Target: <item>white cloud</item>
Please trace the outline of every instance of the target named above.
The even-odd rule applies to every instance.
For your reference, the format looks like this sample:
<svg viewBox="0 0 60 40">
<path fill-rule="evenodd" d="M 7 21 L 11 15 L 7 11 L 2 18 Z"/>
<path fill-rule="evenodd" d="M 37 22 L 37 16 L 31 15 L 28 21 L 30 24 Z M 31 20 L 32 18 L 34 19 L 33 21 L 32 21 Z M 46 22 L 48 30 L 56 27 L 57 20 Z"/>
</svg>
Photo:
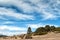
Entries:
<svg viewBox="0 0 60 40">
<path fill-rule="evenodd" d="M 46 9 L 51 10 L 47 8 L 52 6 L 50 6 L 51 3 L 55 3 L 56 2 L 56 0 L 55 1 L 49 0 L 49 3 L 47 3 L 46 1 L 43 0 L 30 0 L 30 2 L 31 2 L 36 5 L 36 7 L 34 7 L 35 10 L 40 13 L 41 16 L 43 20 L 48 20 L 49 19 L 49 20 L 56 20 L 59 16 L 55 15 L 54 13 L 51 13 L 51 12 L 47 12 L 47 10 Z M 48 1 L 48 0 L 47 0 Z M 42 15 L 41 14 L 42 14 Z"/>
<path fill-rule="evenodd" d="M 24 0 L 4 0 L 0 1 L 0 3 L 1 3 L 4 5 L 8 5 L 6 6 L 12 5 L 17 6 L 15 7 L 19 7 L 18 8 L 23 10 L 23 12 L 29 12 L 33 11 L 33 9 L 29 4 L 24 2 Z M 3 4 L 3 3 L 4 3 L 5 4 Z"/>
<path fill-rule="evenodd" d="M 26 34 L 25 30 L 24 32 L 8 32 L 10 31 L 6 32 L 7 31 L 3 32 L 5 31 L 0 31 L 0 35 L 1 34 L 9 36 L 18 35 L 22 34 Z"/>
<path fill-rule="evenodd" d="M 9 20 L 7 18 L 3 17 L 5 15 L 5 16 L 8 16 L 13 18 L 15 18 L 20 20 L 22 19 L 22 20 L 34 20 L 35 18 L 34 16 L 31 15 L 26 15 L 27 13 L 31 13 L 35 11 L 37 12 L 40 13 L 41 16 L 41 15 L 43 20 L 47 20 L 47 19 L 51 20 L 51 19 L 54 20 L 57 19 L 58 17 L 60 17 L 60 15 L 58 16 L 56 14 L 58 14 L 57 12 L 56 14 L 53 13 L 51 13 L 51 11 L 50 12 L 47 12 L 47 10 L 44 10 L 47 9 L 48 7 L 51 7 L 50 3 L 55 3 L 52 6 L 55 7 L 55 9 L 60 12 L 55 6 L 58 4 L 60 4 L 60 2 L 58 0 L 54 0 L 52 1 L 52 0 L 49 0 L 50 1 L 48 4 L 45 0 L 0 0 L 0 5 L 5 6 L 5 7 L 0 7 L 0 19 L 3 19 L 3 20 Z M 5 25 L 4 26 L 0 26 L 0 30 L 10 30 L 10 31 L 26 31 L 26 28 L 15 27 L 15 26 L 5 26 Z M 15 9 L 14 10 L 12 8 L 8 8 L 6 6 L 11 6 L 11 5 L 16 6 L 18 9 L 22 9 L 23 12 L 26 13 L 26 14 L 22 14 L 22 13 L 17 13 L 15 12 L 16 10 Z M 4 32 L 0 31 L 0 34 L 4 34 L 7 35 L 8 34 L 8 35 L 13 35 L 14 34 L 26 33 L 26 32 L 13 32 L 13 33 L 8 31 L 8 32 L 5 32 L 3 31 Z M 28 28 L 30 26 L 31 28 L 38 28 L 38 27 L 41 27 L 44 26 L 43 24 L 27 24 Z M 4 22 L 4 24 L 8 24 L 13 22 Z M 27 3 L 25 1 L 28 1 L 31 2 L 31 4 Z M 32 6 L 34 4 L 35 6 Z M 57 2 L 57 3 L 56 2 Z M 6 7 L 6 8 L 5 7 Z M 50 10 L 50 9 L 49 9 Z M 59 13 L 60 14 L 60 13 Z M 42 15 L 41 14 L 42 14 Z"/>
<path fill-rule="evenodd" d="M 44 25 L 39 23 L 40 24 L 27 24 L 27 26 L 33 28 L 44 27 Z"/>
<path fill-rule="evenodd" d="M 22 28 L 19 27 L 11 26 L 2 25 L 4 26 L 0 26 L 0 30 L 5 30 L 16 31 L 20 31 L 18 30 L 23 31 L 27 29 L 25 28 L 20 27 Z"/>
<path fill-rule="evenodd" d="M 26 32 L 26 28 L 22 27 L 12 26 L 1 25 L 3 26 L 0 26 L 0 34 L 11 36 L 14 35 L 25 34 Z"/>
<path fill-rule="evenodd" d="M 49 20 L 47 19 L 52 20 L 56 20 L 59 16 L 54 15 L 56 14 L 52 14 L 48 12 L 43 12 L 44 14 L 42 16 L 43 19 L 41 20 Z"/>
<path fill-rule="evenodd" d="M 51 7 L 51 5 L 53 3 L 53 5 L 52 6 L 54 6 L 56 10 L 56 7 L 55 6 L 59 4 L 59 0 L 54 0 L 53 2 L 52 0 L 46 0 L 46 1 L 45 0 L 0 0 L 0 6 L 2 4 L 2 5 L 6 5 L 6 6 L 13 5 L 19 8 L 19 9 L 22 9 L 24 13 L 31 13 L 31 12 L 34 12 L 34 11 L 39 12 L 40 14 L 43 14 L 44 16 L 42 16 L 44 20 L 45 19 L 46 21 L 47 19 L 53 19 L 53 20 L 57 18 L 58 18 L 57 15 L 55 15 L 54 13 L 48 12 L 44 10 L 47 9 L 48 7 Z M 7 15 L 13 16 L 12 14 L 14 13 L 15 15 L 14 16 L 15 18 L 19 18 L 20 17 L 20 19 L 33 19 L 33 17 L 32 16 L 28 15 L 28 17 L 26 15 L 23 15 L 23 14 L 17 14 L 15 13 L 14 12 L 12 13 L 10 12 L 11 14 L 7 14 Z M 29 2 L 28 1 L 31 2 L 31 4 L 27 3 L 25 1 Z M 33 5 L 34 4 L 35 6 L 31 6 L 31 4 Z M 23 15 L 22 18 L 21 15 Z M 11 11 L 10 9 L 9 11 Z M 16 15 L 18 15 L 17 17 Z M 48 1 L 48 2 L 45 2 Z M 59 13 L 56 13 L 59 14 Z M 44 16 L 46 16 L 44 17 Z M 8 9 L 7 9 L 8 10 Z M 50 9 L 49 9 L 50 10 Z M 13 10 L 12 10 L 13 11 Z M 60 11 L 59 11 L 60 12 Z M 60 15 L 59 15 L 60 16 Z M 53 17 L 52 17 L 53 16 Z M 46 17 L 46 18 L 45 18 Z"/>
<path fill-rule="evenodd" d="M 39 27 L 45 27 L 47 25 L 58 27 L 60 26 L 55 24 L 44 23 L 46 24 L 40 23 L 36 24 L 28 24 L 25 26 L 30 27 L 33 29 L 34 28 L 35 29 Z"/>
<path fill-rule="evenodd" d="M 39 7 L 36 7 L 37 12 L 38 12 L 43 15 L 41 16 L 43 20 L 49 20 L 47 19 L 51 20 L 55 20 L 59 18 L 60 16 L 59 14 L 60 14 L 60 11 L 56 9 L 58 8 L 55 7 L 59 4 L 55 2 L 58 0 L 51 1 L 53 0 L 49 0 L 49 3 L 46 2 L 47 0 L 46 1 L 42 0 L 39 2 L 37 3 L 39 4 L 35 4 Z M 59 13 L 56 13 L 52 10 L 57 10 L 59 12 Z M 54 9 L 50 7 L 52 7 L 56 8 Z M 53 5 L 50 4 L 54 3 L 53 4 Z M 47 8 L 51 8 L 49 9 Z M 47 11 L 46 9 L 47 9 L 48 9 Z M 42 2 L 41 3 L 41 1 L 42 1 Z M 45 2 L 45 3 L 44 4 L 44 2 Z M 49 10 L 51 10 L 49 11 L 48 10 Z"/>
<path fill-rule="evenodd" d="M 21 19 L 25 20 L 29 19 L 34 20 L 34 16 L 24 14 L 20 13 L 15 13 L 12 9 L 0 8 L 0 15 L 4 16 L 2 15 L 10 16 L 17 19 Z"/>
<path fill-rule="evenodd" d="M 26 3 L 23 1 L 19 1 L 19 4 L 18 2 L 17 4 L 18 0 L 15 5 L 19 8 L 21 8 L 22 9 L 24 13 L 30 13 L 34 10 L 32 6 L 30 4 Z"/>
<path fill-rule="evenodd" d="M 56 26 L 54 27 L 59 27 L 59 25 L 53 24 L 45 24 L 45 25 Z"/>
<path fill-rule="evenodd" d="M 59 3 L 60 5 L 59 0 L 53 0 L 55 1 L 49 0 L 44 1 L 46 0 L 36 0 L 34 1 L 35 0 L 31 1 L 32 3 L 36 5 L 35 10 L 41 14 L 43 15 L 41 16 L 43 20 L 49 20 L 47 19 L 51 20 L 55 20 L 59 18 L 60 17 L 60 10 L 59 12 L 60 9 L 56 7 L 60 6 L 58 5 Z M 59 13 L 56 13 L 52 10 L 57 10 Z M 53 8 L 50 7 L 55 7 Z M 51 8 L 49 9 L 47 8 Z M 47 9 L 48 9 L 47 11 L 46 9 Z M 36 1 L 36 2 L 35 3 L 35 1 Z M 46 2 L 47 1 L 49 2 Z M 52 4 L 52 5 L 51 6 L 51 4 Z M 56 9 L 54 9 L 54 8 L 55 8 Z M 51 10 L 49 11 L 48 10 L 49 10 Z"/>
</svg>

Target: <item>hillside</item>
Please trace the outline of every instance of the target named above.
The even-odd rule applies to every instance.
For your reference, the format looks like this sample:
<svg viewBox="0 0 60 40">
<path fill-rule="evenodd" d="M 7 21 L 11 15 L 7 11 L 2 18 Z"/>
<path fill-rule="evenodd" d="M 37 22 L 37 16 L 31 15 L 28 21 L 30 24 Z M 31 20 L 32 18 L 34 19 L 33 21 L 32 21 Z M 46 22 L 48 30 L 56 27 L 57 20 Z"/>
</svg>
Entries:
<svg viewBox="0 0 60 40">
<path fill-rule="evenodd" d="M 33 36 L 32 35 L 33 39 L 27 39 L 30 40 L 60 40 L 60 33 L 56 33 L 50 32 L 52 33 L 49 33 L 45 35 L 39 35 Z M 17 39 L 13 37 L 1 38 L 0 39 L 1 40 L 28 40 L 26 39 L 22 39 L 17 36 Z"/>
</svg>

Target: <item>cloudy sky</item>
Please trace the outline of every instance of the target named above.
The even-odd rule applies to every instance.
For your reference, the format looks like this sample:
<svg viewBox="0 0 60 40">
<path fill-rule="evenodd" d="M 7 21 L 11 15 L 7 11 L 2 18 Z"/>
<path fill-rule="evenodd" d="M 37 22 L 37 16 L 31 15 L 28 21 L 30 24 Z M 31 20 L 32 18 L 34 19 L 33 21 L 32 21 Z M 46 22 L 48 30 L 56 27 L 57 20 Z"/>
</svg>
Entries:
<svg viewBox="0 0 60 40">
<path fill-rule="evenodd" d="M 0 34 L 9 35 L 14 35 L 19 34 L 26 33 L 28 27 L 31 27 L 32 28 L 32 32 L 33 31 L 37 28 L 41 26 L 47 25 L 47 24 L 51 25 L 60 26 L 60 0 L 0 0 Z"/>
</svg>

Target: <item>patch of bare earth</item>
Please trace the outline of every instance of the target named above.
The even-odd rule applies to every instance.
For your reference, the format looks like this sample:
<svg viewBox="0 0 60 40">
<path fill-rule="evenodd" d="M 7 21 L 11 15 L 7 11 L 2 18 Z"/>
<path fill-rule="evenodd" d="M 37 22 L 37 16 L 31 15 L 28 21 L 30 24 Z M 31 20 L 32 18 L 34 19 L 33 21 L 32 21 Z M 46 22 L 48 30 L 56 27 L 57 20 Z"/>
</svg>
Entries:
<svg viewBox="0 0 60 40">
<path fill-rule="evenodd" d="M 34 38 L 32 39 L 26 39 L 16 38 L 18 39 L 12 38 L 0 38 L 0 40 L 60 40 L 60 33 L 54 33 L 52 32 L 45 35 L 43 35 L 37 36 L 39 35 L 35 36 L 31 36 Z"/>
<path fill-rule="evenodd" d="M 35 40 L 60 40 L 60 33 L 54 33 L 52 32 L 45 35 L 37 36 L 35 36 L 32 38 Z"/>
</svg>

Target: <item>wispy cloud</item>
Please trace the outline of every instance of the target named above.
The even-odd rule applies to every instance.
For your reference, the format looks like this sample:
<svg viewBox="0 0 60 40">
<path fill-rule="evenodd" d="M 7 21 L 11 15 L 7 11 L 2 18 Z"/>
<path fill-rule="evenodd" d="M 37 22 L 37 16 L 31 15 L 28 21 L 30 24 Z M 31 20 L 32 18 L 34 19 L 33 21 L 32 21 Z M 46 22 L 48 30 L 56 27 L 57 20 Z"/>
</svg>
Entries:
<svg viewBox="0 0 60 40">
<path fill-rule="evenodd" d="M 48 12 L 44 12 L 44 14 L 42 16 L 43 19 L 41 20 L 55 20 L 60 17 L 56 15 Z"/>
<path fill-rule="evenodd" d="M 60 18 L 60 5 L 59 7 L 60 3 L 60 0 L 52 0 L 54 1 L 50 0 L 0 0 L 0 20 L 3 20 L 1 21 L 5 20 L 5 22 L 0 23 L 0 25 L 3 25 L 1 26 L 0 26 L 0 30 L 8 30 L 13 31 L 13 30 L 16 31 L 23 31 L 25 32 L 21 32 L 21 33 L 25 33 L 26 30 L 25 27 L 23 28 L 22 29 L 19 25 L 20 25 L 22 24 L 17 23 L 16 25 L 18 25 L 19 27 L 15 26 L 9 26 L 11 25 L 6 26 L 8 24 L 14 25 L 13 24 L 15 23 L 10 21 L 11 20 L 16 21 L 14 20 L 24 21 L 23 24 L 25 24 L 25 21 L 27 21 L 27 25 L 26 26 L 30 27 L 29 26 L 32 28 L 35 28 L 33 29 L 40 27 L 40 26 L 44 26 L 45 24 L 44 25 L 37 22 L 39 20 L 43 21 L 42 20 L 44 21 L 49 20 L 58 20 L 56 19 Z M 9 31 L 6 32 L 2 31 L 4 32 L 0 31 L 1 34 L 4 34 L 5 32 L 6 36 L 8 32 L 9 34 L 9 35 L 13 34 L 11 35 L 15 34 L 19 34 L 20 32 L 12 32 L 14 33 L 10 32 L 10 34 Z M 34 20 L 34 23 L 36 22 L 39 24 L 32 24 L 33 23 L 29 24 L 29 22 L 33 22 Z M 4 25 L 5 23 L 6 25 Z M 23 25 L 24 27 L 25 25 Z M 37 15 L 37 16 L 36 17 L 36 15 Z"/>
<path fill-rule="evenodd" d="M 24 14 L 20 13 L 15 13 L 12 9 L 0 8 L 0 15 L 5 16 L 3 15 L 8 16 L 18 19 L 27 20 L 29 20 L 27 19 L 34 20 L 34 16 Z M 1 17 L 1 19 L 2 19 L 2 18 Z"/>
<path fill-rule="evenodd" d="M 34 8 L 35 8 L 36 11 L 40 13 L 40 15 L 42 14 L 43 16 L 41 16 L 43 20 L 44 19 L 44 20 L 48 20 L 48 19 L 51 20 L 52 19 L 52 20 L 55 20 L 58 19 L 60 17 L 60 14 L 59 13 L 60 13 L 60 11 L 59 11 L 60 9 L 59 9 L 59 5 L 60 3 L 59 3 L 59 0 L 54 0 L 53 2 L 52 0 L 46 0 L 46 1 L 45 0 L 36 0 L 34 1 L 34 0 L 32 0 L 32 1 L 30 0 L 30 1 L 32 4 L 35 4 Z M 35 7 L 35 6 L 37 6 Z M 47 9 L 47 10 L 46 10 Z"/>
<path fill-rule="evenodd" d="M 57 9 L 58 12 L 60 12 L 59 10 L 59 6 L 58 6 L 59 5 L 59 0 L 54 0 L 53 2 L 52 0 L 46 0 L 45 2 L 44 0 L 6 0 L 4 1 L 4 0 L 0 0 L 0 6 L 1 4 L 5 6 L 11 6 L 12 5 L 16 6 L 20 10 L 21 9 L 23 11 L 23 13 L 26 13 L 27 14 L 27 13 L 31 13 L 32 12 L 34 14 L 33 12 L 35 11 L 35 12 L 39 12 L 41 16 L 41 14 L 44 15 L 44 16 L 42 16 L 42 19 L 44 19 L 46 20 L 49 19 L 49 20 L 51 19 L 53 20 L 60 17 L 57 17 L 58 15 L 55 14 L 54 10 L 56 10 Z M 29 15 L 18 14 L 14 12 L 10 12 L 13 11 L 13 10 L 10 9 L 7 9 L 6 8 L 5 9 L 3 8 L 3 10 L 9 10 L 7 15 L 9 15 L 19 19 L 34 19 L 33 16 Z M 48 13 L 47 11 L 50 10 Z M 51 5 L 52 3 L 53 5 Z M 48 9 L 48 10 L 45 9 Z M 59 13 L 56 13 L 59 14 Z M 5 4 L 7 4 L 5 5 Z M 34 6 L 34 5 L 36 5 Z M 53 9 L 53 8 L 55 8 Z M 14 16 L 13 15 L 14 14 Z M 27 17 L 27 16 L 29 16 Z M 44 17 L 44 16 L 46 16 Z M 53 7 L 53 8 L 52 8 Z M 58 8 L 57 8 L 58 7 Z M 50 8 L 50 9 L 49 8 Z M 0 9 L 1 10 L 1 9 Z M 6 13 L 5 13 L 6 14 Z M 59 15 L 60 16 L 60 15 Z M 53 17 L 52 17 L 53 16 Z M 45 18 L 46 17 L 46 18 Z"/>
</svg>

